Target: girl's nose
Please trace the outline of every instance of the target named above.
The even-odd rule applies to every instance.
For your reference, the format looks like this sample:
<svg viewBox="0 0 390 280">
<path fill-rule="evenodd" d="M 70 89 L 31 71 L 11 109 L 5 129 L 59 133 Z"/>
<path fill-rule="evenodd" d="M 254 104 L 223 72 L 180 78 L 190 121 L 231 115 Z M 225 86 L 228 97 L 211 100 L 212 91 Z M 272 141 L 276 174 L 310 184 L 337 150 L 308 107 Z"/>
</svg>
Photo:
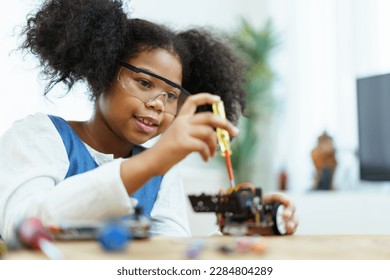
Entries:
<svg viewBox="0 0 390 280">
<path fill-rule="evenodd" d="M 149 108 L 151 108 L 159 112 L 164 112 L 165 106 L 167 99 L 167 93 L 164 92 L 160 93 L 160 94 L 145 102 L 145 105 Z"/>
</svg>

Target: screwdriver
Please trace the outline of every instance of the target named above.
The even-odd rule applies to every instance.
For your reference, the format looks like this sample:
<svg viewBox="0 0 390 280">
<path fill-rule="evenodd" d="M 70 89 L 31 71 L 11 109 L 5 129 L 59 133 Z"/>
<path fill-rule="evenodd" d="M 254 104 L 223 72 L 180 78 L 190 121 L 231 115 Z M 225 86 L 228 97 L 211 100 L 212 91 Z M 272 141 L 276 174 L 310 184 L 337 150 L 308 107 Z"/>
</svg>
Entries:
<svg viewBox="0 0 390 280">
<path fill-rule="evenodd" d="M 218 144 L 219 144 L 221 151 L 221 155 L 226 158 L 225 159 L 227 169 L 230 183 L 230 188 L 234 188 L 235 184 L 233 170 L 230 156 L 232 153 L 230 146 L 230 140 L 228 132 L 225 129 L 217 128 L 217 132 Z M 219 102 L 214 102 L 212 105 L 213 113 L 222 117 L 222 118 L 226 118 L 226 116 L 223 101 L 217 101 Z"/>
<path fill-rule="evenodd" d="M 42 251 L 49 259 L 58 260 L 65 259 L 63 254 L 52 242 L 53 238 L 49 231 L 45 228 L 40 219 L 36 217 L 32 217 L 24 220 L 20 225 L 18 229 L 18 237 L 22 244 L 32 249 Z"/>
</svg>

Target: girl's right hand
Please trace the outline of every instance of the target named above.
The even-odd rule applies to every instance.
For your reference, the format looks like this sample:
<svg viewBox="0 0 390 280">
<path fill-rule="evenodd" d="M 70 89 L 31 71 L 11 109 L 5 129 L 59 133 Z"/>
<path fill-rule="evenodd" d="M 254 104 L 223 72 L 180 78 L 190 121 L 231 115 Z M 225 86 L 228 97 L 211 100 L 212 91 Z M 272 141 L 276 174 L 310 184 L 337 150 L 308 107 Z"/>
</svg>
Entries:
<svg viewBox="0 0 390 280">
<path fill-rule="evenodd" d="M 172 166 L 180 161 L 193 152 L 198 152 L 205 161 L 216 154 L 218 142 L 215 128 L 226 129 L 231 136 L 236 136 L 238 133 L 238 129 L 226 119 L 216 115 L 211 112 L 203 112 L 195 114 L 197 107 L 202 105 L 211 104 L 220 100 L 219 96 L 208 94 L 210 93 L 199 93 L 188 97 L 176 118 L 171 125 L 162 135 L 158 142 L 151 148 L 156 155 L 158 174 L 165 174 Z"/>
</svg>

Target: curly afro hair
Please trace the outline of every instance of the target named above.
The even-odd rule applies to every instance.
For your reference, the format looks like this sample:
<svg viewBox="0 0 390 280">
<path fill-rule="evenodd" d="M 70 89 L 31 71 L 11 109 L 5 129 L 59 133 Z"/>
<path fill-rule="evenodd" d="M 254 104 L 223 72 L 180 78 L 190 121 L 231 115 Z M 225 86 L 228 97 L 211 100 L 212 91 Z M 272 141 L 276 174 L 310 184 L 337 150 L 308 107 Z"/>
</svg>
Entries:
<svg viewBox="0 0 390 280">
<path fill-rule="evenodd" d="M 241 60 L 234 52 L 226 38 L 219 37 L 205 30 L 199 29 L 192 29 L 182 32 L 177 35 L 186 42 L 189 49 L 190 56 L 189 69 L 183 81 L 183 87 L 194 93 L 203 92 L 207 92 L 219 95 L 224 103 L 227 118 L 236 125 L 240 114 L 245 112 L 245 92 L 242 87 L 243 79 L 243 64 Z M 198 111 L 207 111 L 211 110 L 210 106 L 201 106 Z"/>
<path fill-rule="evenodd" d="M 21 48 L 30 51 L 37 56 L 43 69 L 42 72 L 50 82 L 45 89 L 45 95 L 58 83 L 65 83 L 70 91 L 75 83 L 81 80 L 86 81 L 90 89 L 91 100 L 95 100 L 110 87 L 116 73 L 120 61 L 129 59 L 144 51 L 159 49 L 164 49 L 177 56 L 181 62 L 183 71 L 183 87 L 193 94 L 201 92 L 207 92 L 220 95 L 224 102 L 227 118 L 234 123 L 237 123 L 239 116 L 245 109 L 245 93 L 241 87 L 243 79 L 241 62 L 225 41 L 205 30 L 195 29 L 179 32 L 175 32 L 164 26 L 140 19 L 130 19 L 123 9 L 123 3 L 119 0 L 46 0 L 35 15 L 30 15 L 22 34 L 26 36 Z M 200 107 L 198 111 L 211 110 L 207 107 Z"/>
<path fill-rule="evenodd" d="M 74 83 L 80 80 L 86 80 L 94 94 L 101 92 L 108 87 L 111 81 L 106 77 L 112 77 L 116 71 L 116 66 L 123 54 L 125 45 L 124 36 L 126 29 L 127 15 L 123 12 L 121 1 L 93 0 L 55 0 L 53 1 L 45 1 L 36 15 L 28 18 L 24 31 L 26 38 L 21 47 L 29 50 L 38 57 L 43 68 L 43 72 L 50 82 L 44 91 L 46 95 L 56 83 L 62 82 L 66 84 L 70 90 Z"/>
</svg>

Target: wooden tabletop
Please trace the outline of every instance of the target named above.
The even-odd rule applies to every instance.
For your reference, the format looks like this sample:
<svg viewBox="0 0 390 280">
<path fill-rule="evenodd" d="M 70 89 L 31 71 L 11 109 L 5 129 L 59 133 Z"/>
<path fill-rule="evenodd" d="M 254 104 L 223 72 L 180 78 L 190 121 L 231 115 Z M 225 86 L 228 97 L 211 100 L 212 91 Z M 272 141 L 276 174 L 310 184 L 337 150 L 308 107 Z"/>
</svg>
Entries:
<svg viewBox="0 0 390 280">
<path fill-rule="evenodd" d="M 145 240 L 138 240 L 130 241 L 122 252 L 105 252 L 97 241 L 59 241 L 55 243 L 67 259 L 84 260 L 109 259 L 116 260 L 128 259 L 147 260 L 153 259 L 182 260 L 193 258 L 200 259 L 257 259 L 280 260 L 341 260 L 345 259 L 352 260 L 362 259 L 367 260 L 390 260 L 390 235 L 295 235 L 289 236 L 255 237 L 237 238 L 229 236 L 200 238 L 179 238 L 155 237 Z M 47 259 L 43 253 L 24 249 L 19 250 L 10 250 L 3 255 L 4 259 L 16 260 Z M 202 248 L 196 253 L 192 252 L 193 248 Z"/>
</svg>

